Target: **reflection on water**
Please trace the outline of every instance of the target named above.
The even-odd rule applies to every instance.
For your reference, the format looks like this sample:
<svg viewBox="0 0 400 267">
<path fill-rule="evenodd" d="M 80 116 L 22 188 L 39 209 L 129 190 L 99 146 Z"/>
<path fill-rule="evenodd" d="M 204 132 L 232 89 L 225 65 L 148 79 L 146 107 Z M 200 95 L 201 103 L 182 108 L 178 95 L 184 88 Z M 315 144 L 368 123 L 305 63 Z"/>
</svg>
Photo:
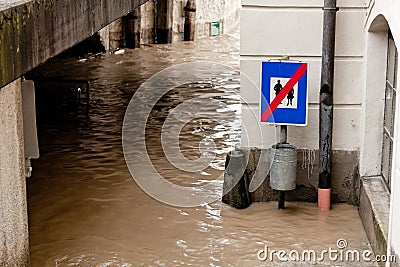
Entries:
<svg viewBox="0 0 400 267">
<path fill-rule="evenodd" d="M 69 89 L 56 85 L 43 85 L 37 90 L 39 135 L 41 158 L 33 163 L 33 176 L 28 182 L 31 266 L 264 266 L 270 266 L 278 263 L 262 262 L 257 259 L 257 252 L 266 245 L 272 249 L 326 249 L 330 246 L 335 247 L 336 239 L 343 238 L 348 240 L 350 248 L 368 249 L 367 243 L 356 208 L 344 205 L 335 205 L 332 212 L 320 212 L 315 204 L 297 203 L 287 203 L 288 209 L 283 211 L 276 210 L 276 203 L 254 204 L 247 210 L 235 210 L 219 202 L 196 208 L 179 208 L 166 205 L 151 198 L 142 191 L 131 177 L 124 160 L 121 142 L 121 132 L 124 113 L 130 99 L 139 86 L 152 75 L 169 66 L 179 63 L 200 60 L 216 61 L 238 69 L 239 41 L 238 32 L 227 36 L 202 39 L 193 43 L 179 43 L 171 45 L 157 45 L 139 50 L 125 50 L 124 54 L 104 54 L 82 58 L 58 59 L 38 70 L 39 76 L 87 79 L 91 81 L 91 107 L 89 113 L 71 100 Z M 187 186 L 199 185 L 220 175 L 223 169 L 225 155 L 238 142 L 240 131 L 239 73 L 234 71 L 215 79 L 180 86 L 172 91 L 156 104 L 147 123 L 146 144 L 151 160 L 161 174 L 172 182 Z M 186 124 L 180 134 L 180 149 L 187 158 L 195 159 L 199 156 L 198 141 L 215 142 L 216 148 L 210 152 L 214 159 L 206 170 L 195 173 L 187 173 L 177 169 L 169 163 L 163 155 L 160 140 L 161 125 L 172 109 L 189 98 L 200 102 L 187 109 L 187 117 L 201 111 L 205 117 L 195 119 Z M 187 121 L 184 113 L 175 120 Z M 220 105 L 208 100 L 219 100 Z M 165 132 L 168 139 L 168 127 Z"/>
</svg>

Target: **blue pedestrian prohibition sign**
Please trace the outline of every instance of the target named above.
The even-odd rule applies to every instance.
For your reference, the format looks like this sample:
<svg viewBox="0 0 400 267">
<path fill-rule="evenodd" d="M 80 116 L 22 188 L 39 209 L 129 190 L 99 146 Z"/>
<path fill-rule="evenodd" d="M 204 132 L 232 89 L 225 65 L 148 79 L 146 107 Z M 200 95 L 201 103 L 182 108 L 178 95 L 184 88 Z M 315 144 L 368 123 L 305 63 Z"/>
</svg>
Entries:
<svg viewBox="0 0 400 267">
<path fill-rule="evenodd" d="M 262 62 L 261 71 L 261 84 L 260 117 L 261 121 L 268 124 L 285 125 L 294 125 L 303 126 L 307 125 L 308 102 L 307 95 L 307 77 L 308 63 L 289 62 Z"/>
</svg>

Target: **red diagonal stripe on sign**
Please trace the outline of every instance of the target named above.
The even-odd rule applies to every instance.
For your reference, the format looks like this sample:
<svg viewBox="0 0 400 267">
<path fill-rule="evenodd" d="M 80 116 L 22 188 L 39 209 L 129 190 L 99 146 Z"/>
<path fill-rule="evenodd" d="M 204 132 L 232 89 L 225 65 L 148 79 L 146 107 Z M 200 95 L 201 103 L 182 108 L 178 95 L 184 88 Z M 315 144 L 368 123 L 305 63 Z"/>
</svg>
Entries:
<svg viewBox="0 0 400 267">
<path fill-rule="evenodd" d="M 307 64 L 303 63 L 293 75 L 290 79 L 285 85 L 280 92 L 274 99 L 262 114 L 261 116 L 261 120 L 262 122 L 266 122 L 272 114 L 282 101 L 288 94 L 294 86 L 300 79 L 305 73 L 307 70 Z"/>
</svg>

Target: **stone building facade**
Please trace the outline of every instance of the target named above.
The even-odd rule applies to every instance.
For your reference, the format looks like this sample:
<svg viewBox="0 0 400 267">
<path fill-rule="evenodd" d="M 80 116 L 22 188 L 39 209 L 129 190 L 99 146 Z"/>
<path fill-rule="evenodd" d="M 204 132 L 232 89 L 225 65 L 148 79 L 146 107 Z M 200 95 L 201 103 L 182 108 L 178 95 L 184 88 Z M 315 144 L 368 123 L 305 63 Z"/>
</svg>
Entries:
<svg viewBox="0 0 400 267">
<path fill-rule="evenodd" d="M 352 187 L 350 197 L 356 196 L 365 231 L 376 254 L 396 253 L 400 261 L 400 158 L 400 146 L 398 135 L 400 102 L 396 94 L 399 83 L 397 47 L 400 43 L 400 3 L 388 0 L 337 0 L 338 8 L 336 26 L 334 97 L 333 148 L 332 188 L 334 201 L 349 202 L 344 192 Z M 309 63 L 308 76 L 308 96 L 309 106 L 307 127 L 288 126 L 288 141 L 304 151 L 316 153 L 318 159 L 319 127 L 319 105 L 322 45 L 323 1 L 311 0 L 300 1 L 284 0 L 243 0 L 241 15 L 241 88 L 243 101 L 242 118 L 243 134 L 242 147 L 269 148 L 277 139 L 275 127 L 259 123 L 260 76 L 261 62 L 268 60 L 278 60 L 284 58 L 294 61 L 302 61 Z M 306 174 L 299 163 L 299 173 L 297 184 L 299 189 L 308 188 L 312 199 L 316 197 L 316 187 L 318 183 L 318 163 L 310 175 Z M 294 193 L 294 198 L 304 196 L 304 189 Z M 345 197 L 334 199 L 335 195 Z"/>
</svg>

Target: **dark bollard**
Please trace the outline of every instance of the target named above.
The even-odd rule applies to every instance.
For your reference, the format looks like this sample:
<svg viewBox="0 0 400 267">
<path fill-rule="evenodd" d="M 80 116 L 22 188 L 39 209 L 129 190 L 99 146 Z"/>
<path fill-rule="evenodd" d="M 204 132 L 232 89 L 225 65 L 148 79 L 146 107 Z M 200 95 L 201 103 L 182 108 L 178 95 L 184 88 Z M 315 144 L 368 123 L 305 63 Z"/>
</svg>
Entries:
<svg viewBox="0 0 400 267">
<path fill-rule="evenodd" d="M 136 48 L 140 48 L 140 41 L 141 21 L 141 11 L 139 6 L 138 8 L 134 9 L 134 11 L 126 16 L 126 47 L 131 49 Z"/>
<path fill-rule="evenodd" d="M 247 155 L 244 151 L 236 150 L 229 153 L 226 160 L 224 178 L 224 184 L 222 201 L 227 204 L 235 208 L 239 209 L 243 209 L 249 207 L 251 203 L 251 196 L 248 189 L 249 185 L 249 180 L 245 172 L 247 164 Z M 238 182 L 233 187 L 233 185 L 237 180 Z M 232 189 L 228 191 L 231 187 Z"/>
<path fill-rule="evenodd" d="M 193 41 L 194 39 L 195 33 L 196 13 L 196 5 L 195 0 L 188 0 L 186 5 L 184 9 L 185 13 L 184 35 L 184 41 Z"/>
</svg>

